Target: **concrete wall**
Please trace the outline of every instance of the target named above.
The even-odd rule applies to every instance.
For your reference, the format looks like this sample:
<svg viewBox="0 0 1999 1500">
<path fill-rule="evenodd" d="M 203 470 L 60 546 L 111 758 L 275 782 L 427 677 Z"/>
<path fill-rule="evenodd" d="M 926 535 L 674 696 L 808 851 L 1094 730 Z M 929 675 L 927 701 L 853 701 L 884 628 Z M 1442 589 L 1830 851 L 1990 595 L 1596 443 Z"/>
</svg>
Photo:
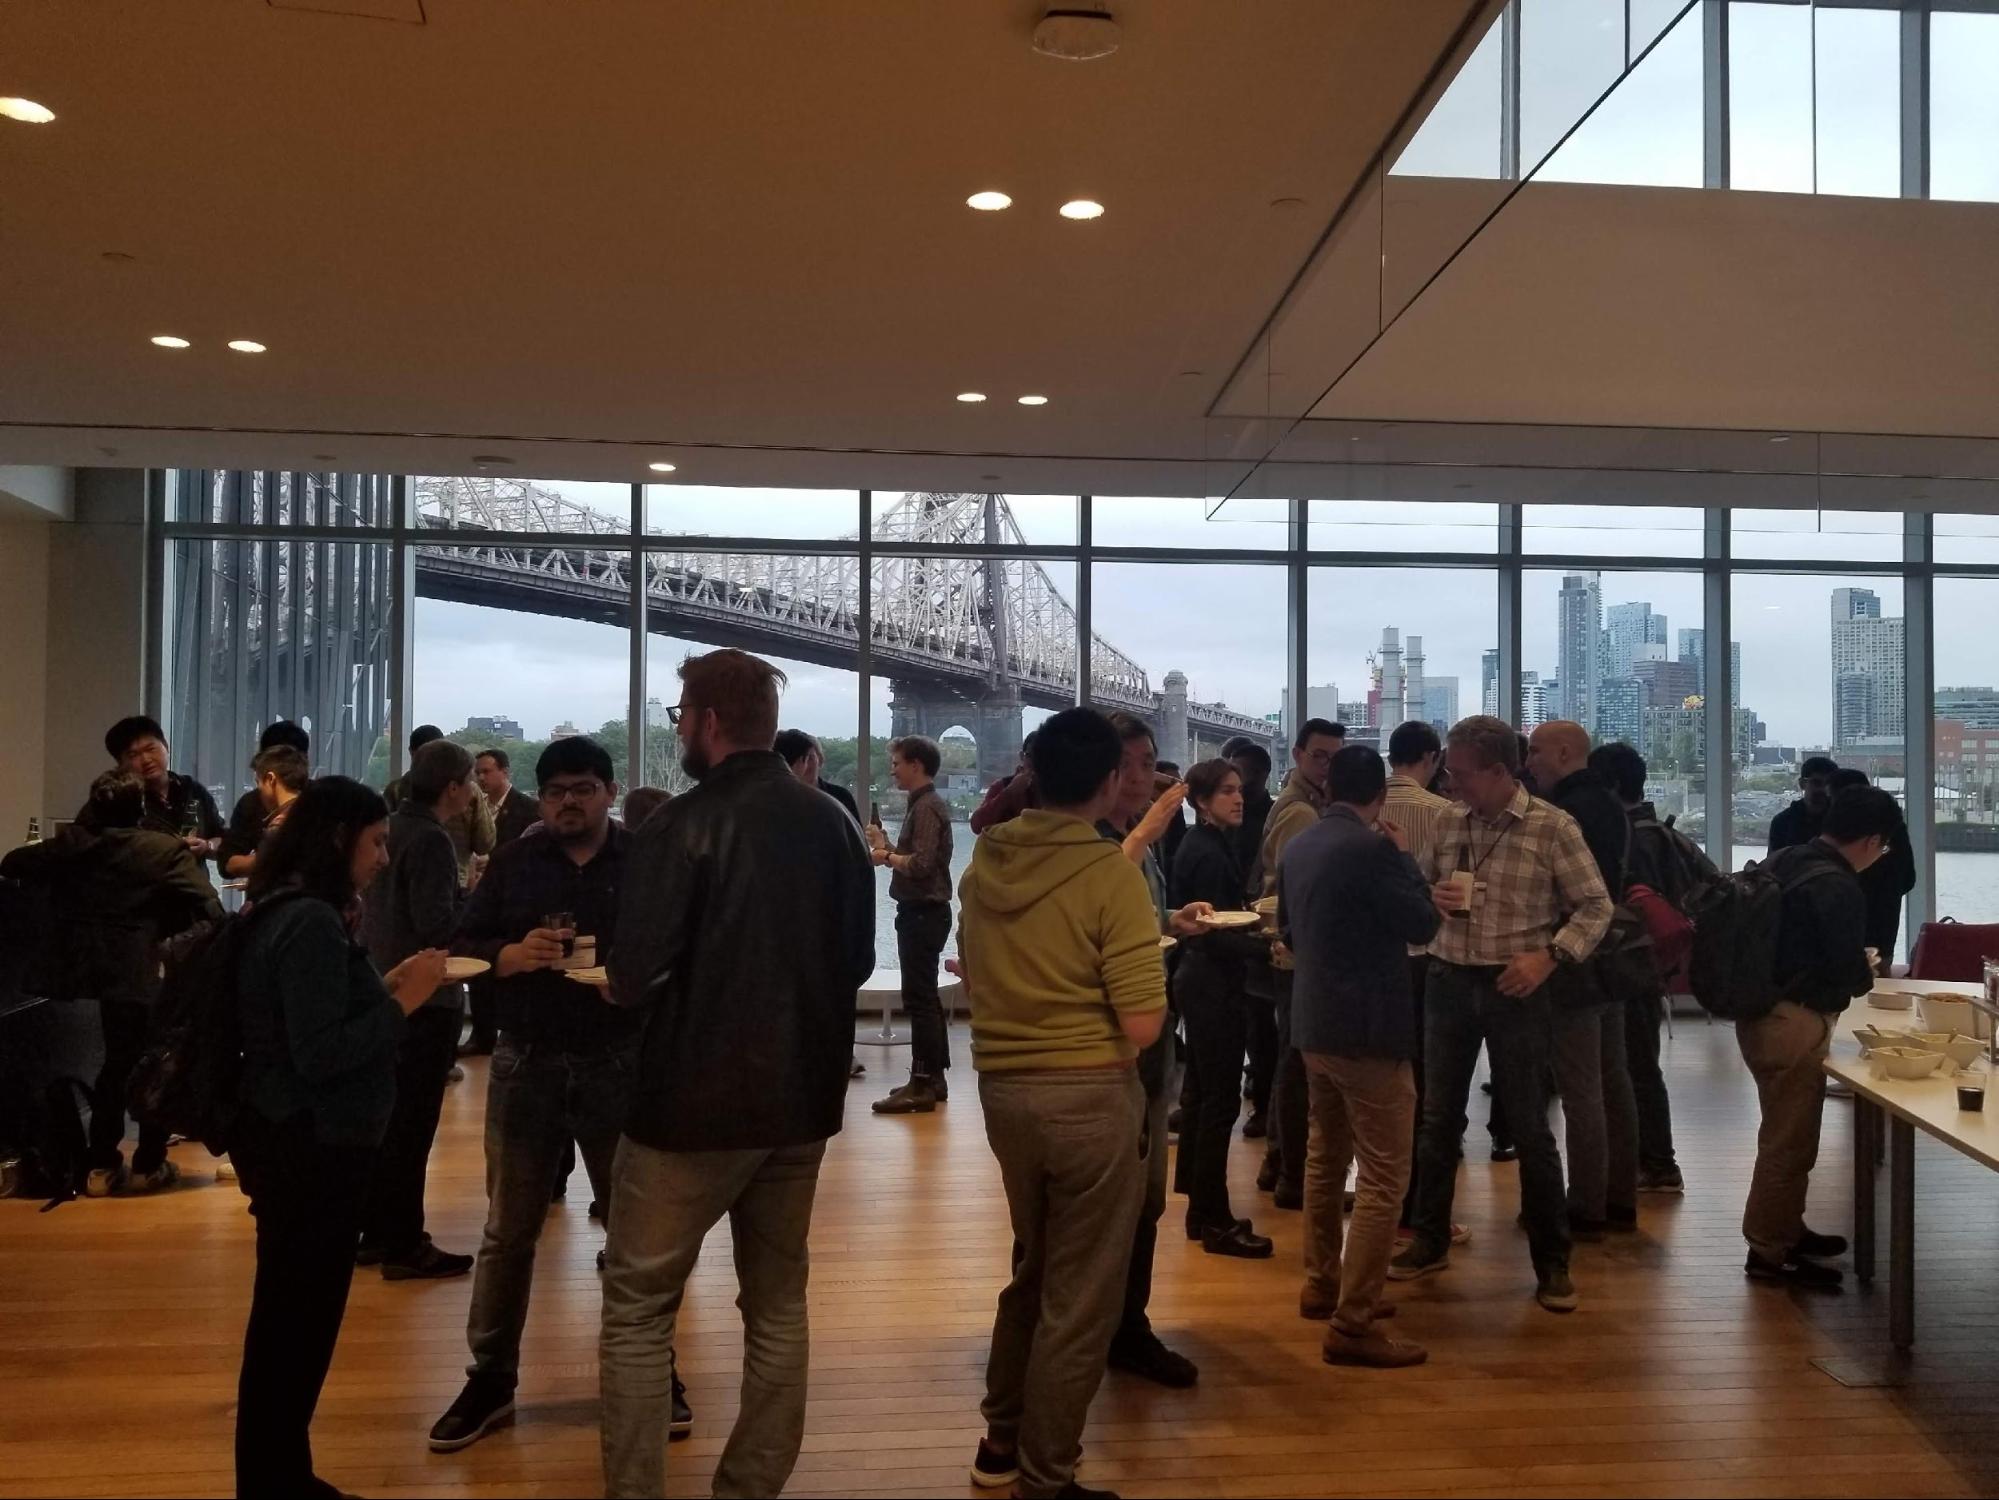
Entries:
<svg viewBox="0 0 1999 1500">
<path fill-rule="evenodd" d="M 0 847 L 10 847 L 23 837 L 28 819 L 44 815 L 45 707 L 47 696 L 47 658 L 50 534 L 56 526 L 47 520 L 0 520 L 0 644 L 0 725 L 4 725 L 5 752 L 0 752 Z"/>
<path fill-rule="evenodd" d="M 146 586 L 145 474 L 141 470 L 77 470 L 75 488 L 75 521 L 48 525 L 43 778 L 43 808 L 66 816 L 82 803 L 92 779 L 108 766 L 102 742 L 103 731 L 118 718 L 143 711 L 150 606 Z"/>
<path fill-rule="evenodd" d="M 0 466 L 0 519 L 72 519 L 74 511 L 73 471 L 65 468 L 45 466 Z"/>
</svg>

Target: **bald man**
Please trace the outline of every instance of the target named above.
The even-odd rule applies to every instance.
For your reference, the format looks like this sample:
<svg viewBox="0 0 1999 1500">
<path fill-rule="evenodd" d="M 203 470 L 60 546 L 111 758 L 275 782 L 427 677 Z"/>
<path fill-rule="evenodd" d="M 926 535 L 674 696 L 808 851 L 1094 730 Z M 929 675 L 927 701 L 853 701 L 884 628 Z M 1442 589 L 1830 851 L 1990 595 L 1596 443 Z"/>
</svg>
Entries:
<svg viewBox="0 0 1999 1500">
<path fill-rule="evenodd" d="M 1584 1240 L 1636 1228 L 1638 1161 L 1637 1109 L 1624 1038 L 1625 1006 L 1613 950 L 1641 935 L 1623 911 L 1590 961 L 1557 978 L 1570 993 L 1556 995 L 1552 1009 L 1557 1087 L 1563 1102 L 1568 1162 L 1568 1202 L 1572 1234 Z M 1623 899 L 1630 825 L 1616 793 L 1588 768 L 1592 738 L 1580 723 L 1558 719 L 1538 726 L 1529 738 L 1528 763 L 1542 796 L 1576 820 L 1613 901 Z"/>
</svg>

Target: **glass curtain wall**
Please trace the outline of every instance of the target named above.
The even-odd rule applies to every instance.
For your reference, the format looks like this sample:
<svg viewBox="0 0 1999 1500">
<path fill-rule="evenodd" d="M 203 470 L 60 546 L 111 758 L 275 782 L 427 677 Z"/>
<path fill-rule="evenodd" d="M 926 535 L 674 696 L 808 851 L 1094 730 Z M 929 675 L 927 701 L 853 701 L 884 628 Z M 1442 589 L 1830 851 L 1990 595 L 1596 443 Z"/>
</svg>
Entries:
<svg viewBox="0 0 1999 1500">
<path fill-rule="evenodd" d="M 317 767 L 382 782 L 402 766 L 409 729 L 429 721 L 469 746 L 507 748 L 524 784 L 549 737 L 575 730 L 601 739 L 625 784 L 685 788 L 669 714 L 683 657 L 724 644 L 759 652 L 787 671 L 783 721 L 819 739 L 824 771 L 894 829 L 901 804 L 886 775 L 890 737 L 924 732 L 941 742 L 944 792 L 961 817 L 1017 762 L 1021 738 L 1052 711 L 1078 700 L 1125 708 L 1153 721 L 1167 757 L 1191 764 L 1240 732 L 1282 748 L 1304 714 L 1340 718 L 1374 744 L 1404 716 L 1438 722 L 1496 708 L 1524 725 L 1558 713 L 1638 744 L 1654 764 L 1654 797 L 1731 864 L 1759 851 L 1803 754 L 1829 752 L 1903 794 L 1918 834 L 1918 916 L 1934 903 L 1963 920 L 1999 920 L 1999 688 L 1980 654 L 1979 624 L 1999 590 L 1999 526 L 1989 516 L 1342 500 L 1232 502 L 850 491 L 727 491 L 535 480 L 175 471 L 154 476 L 162 618 L 156 698 L 180 763 L 225 801 L 243 788 L 258 731 L 279 717 L 311 726 Z"/>
</svg>

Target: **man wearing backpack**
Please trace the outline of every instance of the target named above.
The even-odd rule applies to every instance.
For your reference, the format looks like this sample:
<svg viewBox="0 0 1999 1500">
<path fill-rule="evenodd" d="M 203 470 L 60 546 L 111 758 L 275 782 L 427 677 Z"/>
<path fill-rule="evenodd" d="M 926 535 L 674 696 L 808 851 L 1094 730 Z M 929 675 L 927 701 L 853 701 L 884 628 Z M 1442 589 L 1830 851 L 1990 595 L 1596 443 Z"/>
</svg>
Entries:
<svg viewBox="0 0 1999 1500">
<path fill-rule="evenodd" d="M 1590 756 L 1590 768 L 1616 795 L 1627 811 L 1631 834 L 1627 863 L 1626 901 L 1648 921 L 1657 962 L 1658 984 L 1648 987 L 1630 986 L 1623 995 L 1626 1057 L 1638 1112 L 1639 1193 L 1683 1194 L 1684 1182 L 1673 1144 L 1670 1101 L 1660 1065 L 1660 1039 L 1665 1001 L 1676 972 L 1684 971 L 1684 945 L 1693 934 L 1683 912 L 1689 893 L 1721 877 L 1703 851 L 1683 834 L 1661 822 L 1644 792 L 1648 766 L 1641 754 L 1625 742 L 1599 746 Z M 1651 901 L 1663 903 L 1662 919 L 1678 930 L 1677 935 L 1653 926 Z"/>
<path fill-rule="evenodd" d="M 1774 1000 L 1759 1014 L 1736 1017 L 1737 1043 L 1758 1089 L 1761 1114 L 1756 1163 L 1742 1225 L 1749 1249 L 1745 1270 L 1750 1279 L 1828 1290 L 1840 1287 L 1840 1270 L 1818 1263 L 1845 1253 L 1845 1239 L 1811 1232 L 1803 1220 L 1810 1175 L 1818 1154 L 1825 1081 L 1821 1065 L 1829 1050 L 1833 1019 L 1874 983 L 1864 945 L 1866 904 L 1858 876 L 1882 857 L 1901 823 L 1901 813 L 1889 793 L 1867 786 L 1843 791 L 1831 801 L 1818 837 L 1772 856 L 1763 867 L 1782 893 L 1770 982 Z"/>
</svg>

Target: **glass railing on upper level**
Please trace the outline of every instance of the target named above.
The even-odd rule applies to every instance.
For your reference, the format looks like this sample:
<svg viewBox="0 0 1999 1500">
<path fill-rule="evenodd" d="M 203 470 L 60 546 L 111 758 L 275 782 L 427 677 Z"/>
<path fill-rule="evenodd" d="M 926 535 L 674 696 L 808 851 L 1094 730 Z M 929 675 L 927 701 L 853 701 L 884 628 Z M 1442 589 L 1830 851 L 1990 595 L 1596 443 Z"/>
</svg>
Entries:
<svg viewBox="0 0 1999 1500">
<path fill-rule="evenodd" d="M 1999 201 L 1999 7 L 1987 0 L 1943 0 L 1895 7 L 1854 0 L 1503 0 L 1470 27 L 1431 96 L 1370 172 L 1214 408 L 1207 449 L 1221 474 L 1268 457 L 1380 336 L 1527 182 Z"/>
</svg>

